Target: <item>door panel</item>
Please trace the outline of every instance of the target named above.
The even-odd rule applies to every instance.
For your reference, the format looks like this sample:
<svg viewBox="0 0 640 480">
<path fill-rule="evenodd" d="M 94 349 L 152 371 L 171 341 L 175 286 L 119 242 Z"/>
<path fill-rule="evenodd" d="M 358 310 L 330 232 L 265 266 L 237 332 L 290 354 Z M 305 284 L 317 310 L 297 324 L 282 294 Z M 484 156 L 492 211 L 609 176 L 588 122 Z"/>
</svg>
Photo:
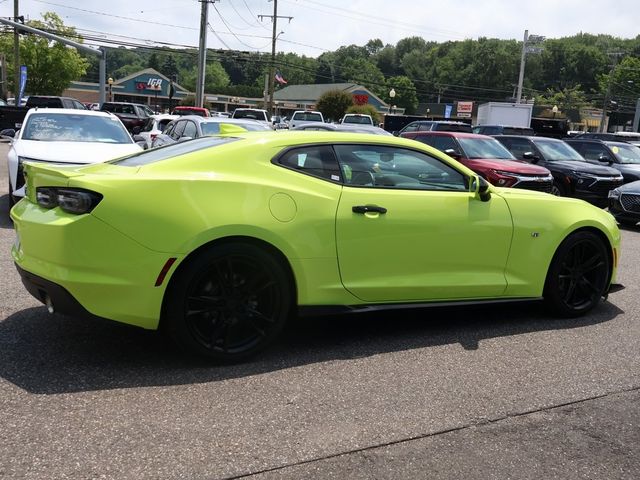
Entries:
<svg viewBox="0 0 640 480">
<path fill-rule="evenodd" d="M 336 240 L 339 265 L 343 284 L 352 293 L 363 300 L 375 302 L 418 301 L 494 297 L 500 296 L 507 286 L 504 273 L 514 226 L 505 200 L 495 193 L 487 203 L 481 201 L 465 187 L 465 177 L 447 163 L 425 153 L 399 148 L 342 145 L 335 148 L 340 165 L 345 172 L 345 183 L 338 207 L 336 223 Z"/>
</svg>

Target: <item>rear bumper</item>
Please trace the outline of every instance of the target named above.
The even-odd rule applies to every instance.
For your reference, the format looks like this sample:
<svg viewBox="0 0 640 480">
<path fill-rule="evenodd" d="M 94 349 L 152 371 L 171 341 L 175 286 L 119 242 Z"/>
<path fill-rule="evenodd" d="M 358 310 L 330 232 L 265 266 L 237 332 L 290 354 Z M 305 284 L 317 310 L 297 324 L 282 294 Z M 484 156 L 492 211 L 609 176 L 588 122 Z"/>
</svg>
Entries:
<svg viewBox="0 0 640 480">
<path fill-rule="evenodd" d="M 16 264 L 16 268 L 27 291 L 35 298 L 47 306 L 51 313 L 60 313 L 76 317 L 103 319 L 103 317 L 99 317 L 90 313 L 74 298 L 72 294 L 63 287 L 55 283 L 36 275 L 26 271 Z"/>
</svg>

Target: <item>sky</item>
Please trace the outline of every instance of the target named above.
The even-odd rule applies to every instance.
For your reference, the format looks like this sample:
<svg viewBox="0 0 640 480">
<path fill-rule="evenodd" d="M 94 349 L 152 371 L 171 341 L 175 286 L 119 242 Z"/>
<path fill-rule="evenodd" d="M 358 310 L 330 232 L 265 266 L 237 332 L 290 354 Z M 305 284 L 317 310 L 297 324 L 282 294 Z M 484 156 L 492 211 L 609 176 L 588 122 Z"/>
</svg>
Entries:
<svg viewBox="0 0 640 480">
<path fill-rule="evenodd" d="M 602 33 L 624 38 L 634 38 L 640 34 L 640 0 L 530 0 L 526 2 L 502 0 L 278 0 L 278 16 L 294 18 L 279 18 L 277 25 L 277 50 L 315 57 L 326 51 L 332 51 L 344 45 L 363 45 L 370 39 L 379 38 L 385 44 L 395 45 L 402 38 L 419 36 L 428 41 L 445 42 L 483 37 L 522 40 L 526 28 L 532 34 L 555 38 L 570 36 L 580 32 L 597 34 Z M 61 16 L 65 24 L 77 28 L 78 33 L 144 45 L 174 45 L 198 47 L 201 5 L 197 0 L 155 0 L 151 1 L 127 0 L 19 0 L 19 13 L 29 19 L 40 19 L 43 12 L 52 11 Z M 260 20 L 259 15 L 273 15 L 274 2 L 267 0 L 220 0 L 209 6 L 209 29 L 207 43 L 208 48 L 271 52 L 272 18 L 266 17 Z M 0 0 L 0 17 L 13 17 L 13 0 Z"/>
</svg>

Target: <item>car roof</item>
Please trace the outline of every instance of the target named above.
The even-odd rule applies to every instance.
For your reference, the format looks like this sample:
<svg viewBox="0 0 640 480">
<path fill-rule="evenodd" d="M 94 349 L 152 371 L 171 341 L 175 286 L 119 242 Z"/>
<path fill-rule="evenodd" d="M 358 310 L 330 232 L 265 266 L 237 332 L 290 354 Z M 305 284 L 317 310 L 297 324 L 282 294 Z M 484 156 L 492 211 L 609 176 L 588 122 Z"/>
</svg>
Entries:
<svg viewBox="0 0 640 480">
<path fill-rule="evenodd" d="M 412 135 L 419 136 L 444 136 L 460 138 L 473 138 L 492 139 L 495 137 L 486 135 L 463 132 L 439 131 L 420 131 L 416 132 L 411 132 Z"/>
<path fill-rule="evenodd" d="M 528 139 L 535 142 L 538 141 L 545 141 L 562 142 L 566 141 L 563 139 L 559 139 L 551 137 L 540 136 L 524 135 L 495 135 L 494 138 L 523 138 Z"/>
<path fill-rule="evenodd" d="M 45 112 L 48 113 L 64 114 L 75 115 L 98 116 L 103 117 L 113 117 L 114 115 L 109 112 L 94 110 L 73 109 L 65 108 L 47 108 L 33 107 L 26 113 L 28 114 Z"/>
</svg>

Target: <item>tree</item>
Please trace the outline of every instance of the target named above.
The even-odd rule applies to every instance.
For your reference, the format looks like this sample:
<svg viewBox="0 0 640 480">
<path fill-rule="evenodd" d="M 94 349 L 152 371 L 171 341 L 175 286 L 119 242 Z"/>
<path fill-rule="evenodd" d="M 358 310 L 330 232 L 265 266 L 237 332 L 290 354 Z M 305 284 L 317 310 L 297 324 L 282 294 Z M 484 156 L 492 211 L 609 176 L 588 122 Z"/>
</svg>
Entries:
<svg viewBox="0 0 640 480">
<path fill-rule="evenodd" d="M 364 86 L 379 96 L 385 95 L 386 85 L 384 76 L 376 66 L 370 60 L 363 58 L 350 58 L 345 60 L 340 64 L 339 75 L 344 81 L 360 84 Z"/>
<path fill-rule="evenodd" d="M 223 88 L 229 85 L 229 77 L 223 67 L 219 62 L 211 62 L 206 64 L 205 77 L 205 92 L 219 92 L 221 88 Z M 198 72 L 196 66 L 192 70 L 180 72 L 180 85 L 192 91 L 195 91 Z"/>
<path fill-rule="evenodd" d="M 29 34 L 20 37 L 20 56 L 22 64 L 27 66 L 28 77 L 26 89 L 30 94 L 47 95 L 59 95 L 70 85 L 71 81 L 81 78 L 85 73 L 89 63 L 74 48 L 70 48 L 59 42 L 55 42 L 34 34 Z M 69 38 L 81 43 L 83 39 L 78 37 L 74 28 L 65 26 L 61 18 L 53 12 L 43 13 L 43 20 L 28 21 L 28 25 L 41 30 L 45 30 L 60 36 Z M 4 54 L 7 62 L 7 72 L 14 72 L 13 57 L 13 36 L 5 35 L 0 39 L 0 52 Z M 8 80 L 10 90 L 17 92 L 12 75 Z"/>
<path fill-rule="evenodd" d="M 335 90 L 331 90 L 321 95 L 316 104 L 316 108 L 321 112 L 326 120 L 337 120 L 343 117 L 349 107 L 353 105 L 353 99 L 350 93 L 337 89 Z"/>
<path fill-rule="evenodd" d="M 389 101 L 396 105 L 396 106 L 405 109 L 405 113 L 410 114 L 414 113 L 418 105 L 418 99 L 416 93 L 416 88 L 411 79 L 405 76 L 399 76 L 395 77 L 392 77 L 387 80 L 388 90 L 389 91 L 393 88 L 397 95 Z"/>
<path fill-rule="evenodd" d="M 160 71 L 161 66 L 160 65 L 160 61 L 157 54 L 154 51 L 149 57 L 148 61 L 147 62 L 147 67 L 153 69 L 157 71 Z"/>
<path fill-rule="evenodd" d="M 178 75 L 178 67 L 174 58 L 172 54 L 168 54 L 162 66 L 161 73 L 167 77 L 171 79 Z"/>
</svg>

